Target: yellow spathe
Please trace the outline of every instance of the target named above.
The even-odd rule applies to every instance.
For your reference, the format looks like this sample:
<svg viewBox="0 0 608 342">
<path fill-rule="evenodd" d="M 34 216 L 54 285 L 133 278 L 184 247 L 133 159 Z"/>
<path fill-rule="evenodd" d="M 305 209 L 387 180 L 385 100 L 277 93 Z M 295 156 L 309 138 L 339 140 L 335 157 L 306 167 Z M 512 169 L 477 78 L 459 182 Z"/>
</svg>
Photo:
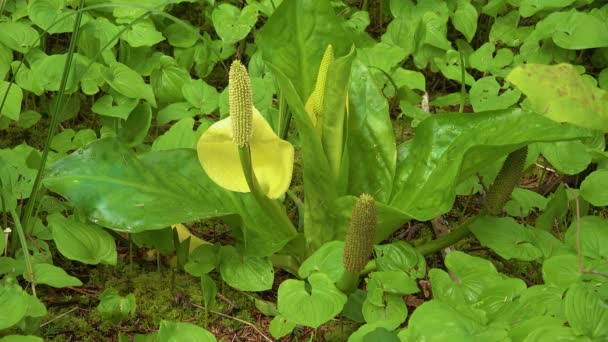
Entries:
<svg viewBox="0 0 608 342">
<path fill-rule="evenodd" d="M 204 244 L 212 244 L 193 235 L 192 235 L 188 228 L 182 224 L 175 224 L 170 226 L 177 231 L 178 236 L 181 243 L 189 237 L 190 237 L 189 253 L 198 247 Z"/>
<path fill-rule="evenodd" d="M 252 133 L 249 143 L 253 170 L 262 192 L 269 198 L 277 198 L 286 192 L 290 184 L 293 170 L 294 150 L 290 143 L 279 138 L 257 109 L 253 107 Z M 215 123 L 205 131 L 199 140 L 197 147 L 199 161 L 207 175 L 218 185 L 229 190 L 239 192 L 251 192 L 241 166 L 238 147 L 233 141 L 231 116 Z"/>
</svg>

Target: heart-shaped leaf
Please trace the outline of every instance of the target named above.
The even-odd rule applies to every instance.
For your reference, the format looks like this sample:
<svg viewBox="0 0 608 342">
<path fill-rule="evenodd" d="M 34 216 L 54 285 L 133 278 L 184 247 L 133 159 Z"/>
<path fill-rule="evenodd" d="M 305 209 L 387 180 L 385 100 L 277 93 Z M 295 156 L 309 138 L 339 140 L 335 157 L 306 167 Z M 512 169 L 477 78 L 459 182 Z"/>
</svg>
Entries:
<svg viewBox="0 0 608 342">
<path fill-rule="evenodd" d="M 316 273 L 307 278 L 310 285 L 310 290 L 307 290 L 307 284 L 303 281 L 291 279 L 285 281 L 279 286 L 278 293 L 278 308 L 282 316 L 294 323 L 311 327 L 316 328 L 337 315 L 342 309 L 348 298 L 335 287 L 333 282 L 325 275 L 321 273 Z"/>
<path fill-rule="evenodd" d="M 529 261 L 538 259 L 543 256 L 542 250 L 535 246 L 535 237 L 531 230 L 532 228 L 527 228 L 518 224 L 514 219 L 509 217 L 501 218 L 489 216 L 484 216 L 474 221 L 471 225 L 470 230 L 479 240 L 482 245 L 489 247 L 502 257 L 508 259 L 512 258 Z"/>
<path fill-rule="evenodd" d="M 245 291 L 262 291 L 271 289 L 274 279 L 274 271 L 271 261 L 266 257 L 247 257 L 239 254 L 237 250 L 231 246 L 224 246 L 220 251 L 220 272 L 223 280 L 232 287 Z"/>
</svg>

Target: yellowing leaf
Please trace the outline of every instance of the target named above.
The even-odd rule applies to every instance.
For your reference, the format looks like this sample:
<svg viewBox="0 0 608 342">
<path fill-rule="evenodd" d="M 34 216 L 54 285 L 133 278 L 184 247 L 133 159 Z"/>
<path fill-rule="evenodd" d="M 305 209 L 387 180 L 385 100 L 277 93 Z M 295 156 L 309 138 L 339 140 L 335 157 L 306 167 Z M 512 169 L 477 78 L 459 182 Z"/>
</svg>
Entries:
<svg viewBox="0 0 608 342">
<path fill-rule="evenodd" d="M 256 108 L 253 107 L 253 131 L 249 143 L 254 174 L 258 181 L 261 191 L 270 198 L 279 198 L 287 189 L 291 181 L 293 166 L 294 150 L 292 145 L 278 137 Z M 199 161 L 207 174 L 217 185 L 229 190 L 239 192 L 250 192 L 242 169 L 237 145 L 233 142 L 231 126 L 231 116 L 217 122 L 207 129 L 199 140 L 197 148 Z"/>
<path fill-rule="evenodd" d="M 524 93 L 536 111 L 557 122 L 566 122 L 593 129 L 608 131 L 608 92 L 597 87 L 584 79 L 572 65 L 566 64 L 552 65 L 529 64 L 517 67 L 508 75 L 507 80 L 512 83 Z"/>
</svg>

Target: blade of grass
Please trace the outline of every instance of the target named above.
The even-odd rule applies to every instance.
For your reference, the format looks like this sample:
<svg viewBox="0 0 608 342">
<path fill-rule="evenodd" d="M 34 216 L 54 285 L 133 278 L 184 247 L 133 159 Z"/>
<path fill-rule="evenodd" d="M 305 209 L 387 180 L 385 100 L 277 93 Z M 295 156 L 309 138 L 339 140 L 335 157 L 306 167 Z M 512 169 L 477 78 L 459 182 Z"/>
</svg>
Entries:
<svg viewBox="0 0 608 342">
<path fill-rule="evenodd" d="M 10 209 L 10 214 L 13 220 L 13 222 L 17 231 L 23 253 L 26 266 L 28 274 L 28 281 L 30 282 L 32 290 L 32 294 L 36 297 L 35 280 L 28 247 L 23 227 L 19 218 L 19 216 L 14 209 Z"/>
<path fill-rule="evenodd" d="M 466 93 L 465 82 L 465 67 L 464 56 L 463 52 L 460 52 L 460 59 L 461 79 L 461 100 L 459 108 L 459 113 L 463 113 L 465 102 Z"/>
<path fill-rule="evenodd" d="M 37 174 L 31 191 L 30 198 L 27 202 L 23 215 L 23 226 L 27 229 L 29 225 L 30 218 L 36 201 L 45 169 L 51 143 L 57 129 L 59 122 L 59 114 L 63 109 L 66 102 L 65 90 L 70 72 L 72 68 L 72 63 L 76 47 L 80 34 L 80 26 L 84 12 L 79 11 L 76 17 L 72 36 L 70 40 L 66 61 L 62 75 L 59 88 L 57 105 L 53 109 L 51 116 L 51 122 L 48 130 L 47 139 L 42 154 Z M 84 0 L 79 0 L 79 8 L 84 8 Z"/>
</svg>

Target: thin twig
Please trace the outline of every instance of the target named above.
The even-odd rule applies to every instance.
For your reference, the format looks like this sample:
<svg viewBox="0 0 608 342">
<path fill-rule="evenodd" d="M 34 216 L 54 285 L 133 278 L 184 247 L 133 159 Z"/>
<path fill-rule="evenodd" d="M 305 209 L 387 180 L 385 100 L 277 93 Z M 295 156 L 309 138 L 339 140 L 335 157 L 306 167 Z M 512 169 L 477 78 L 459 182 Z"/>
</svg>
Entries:
<svg viewBox="0 0 608 342">
<path fill-rule="evenodd" d="M 544 166 L 538 163 L 534 163 L 534 165 L 546 171 L 553 172 L 551 173 L 556 173 L 558 172 L 554 169 L 546 166 Z"/>
<path fill-rule="evenodd" d="M 231 319 L 249 326 L 251 327 L 257 332 L 265 339 L 268 341 L 272 342 L 274 341 L 267 336 L 254 324 L 238 318 L 215 311 L 211 310 L 208 311 L 208 312 L 227 318 Z M 191 305 L 197 308 L 202 309 L 206 309 L 204 307 L 194 303 L 191 303 Z"/>
<path fill-rule="evenodd" d="M 78 307 L 74 307 L 66 312 L 48 321 L 40 325 L 40 327 L 42 327 L 51 323 L 58 319 L 62 318 L 63 316 L 67 315 L 76 310 L 80 308 Z"/>
<path fill-rule="evenodd" d="M 579 268 L 581 272 L 584 270 L 584 266 L 583 262 L 581 249 L 580 242 L 580 206 L 578 197 L 575 197 L 575 203 L 576 225 L 576 249 Z"/>
<path fill-rule="evenodd" d="M 602 272 L 586 269 L 584 267 L 582 254 L 580 240 L 580 206 L 578 197 L 575 197 L 575 201 L 576 227 L 576 249 L 578 261 L 579 268 L 579 272 L 588 274 L 592 274 L 597 275 L 608 278 L 608 274 Z"/>
</svg>

